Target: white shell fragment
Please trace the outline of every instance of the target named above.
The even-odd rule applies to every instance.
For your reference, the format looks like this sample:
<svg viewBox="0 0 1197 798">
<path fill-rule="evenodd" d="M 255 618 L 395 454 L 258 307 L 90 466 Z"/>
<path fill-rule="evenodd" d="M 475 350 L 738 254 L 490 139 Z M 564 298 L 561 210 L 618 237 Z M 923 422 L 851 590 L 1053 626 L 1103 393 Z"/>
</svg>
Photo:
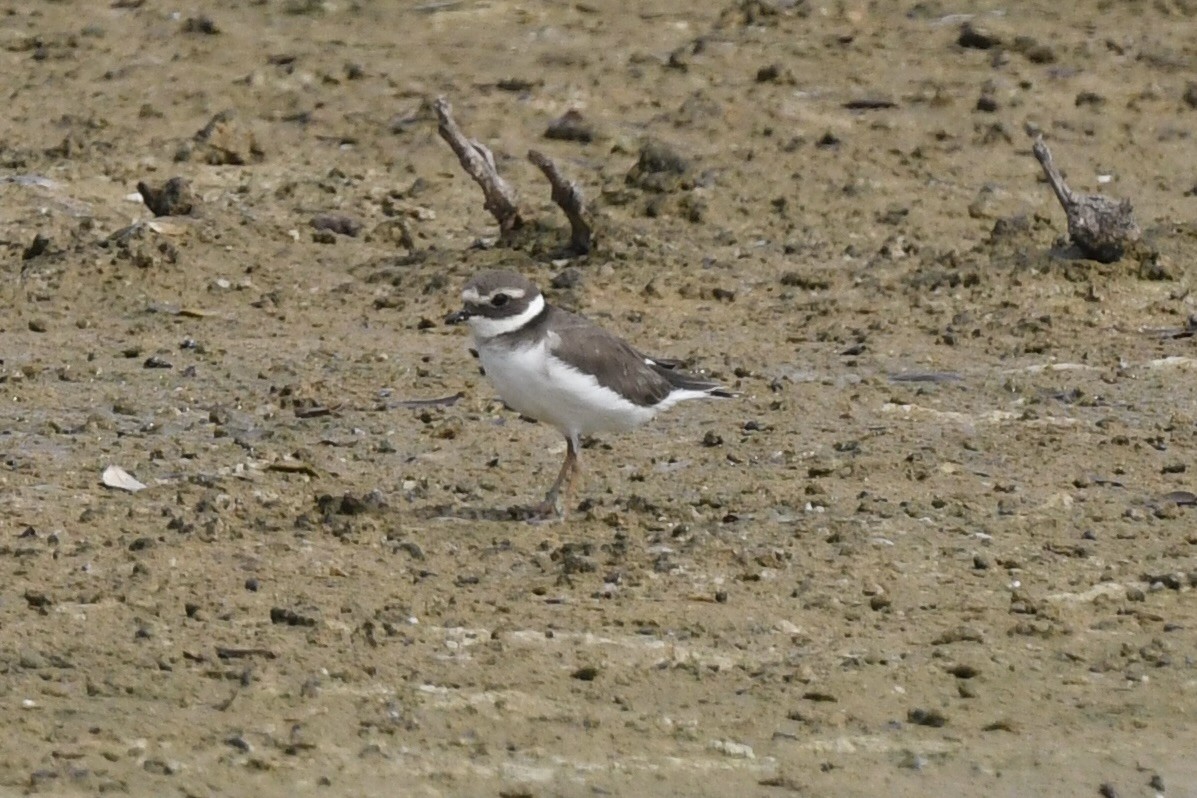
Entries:
<svg viewBox="0 0 1197 798">
<path fill-rule="evenodd" d="M 104 485 L 111 488 L 123 490 L 130 492 L 137 492 L 146 488 L 147 486 L 140 482 L 123 469 L 115 465 L 109 465 L 104 469 L 101 480 Z"/>
</svg>

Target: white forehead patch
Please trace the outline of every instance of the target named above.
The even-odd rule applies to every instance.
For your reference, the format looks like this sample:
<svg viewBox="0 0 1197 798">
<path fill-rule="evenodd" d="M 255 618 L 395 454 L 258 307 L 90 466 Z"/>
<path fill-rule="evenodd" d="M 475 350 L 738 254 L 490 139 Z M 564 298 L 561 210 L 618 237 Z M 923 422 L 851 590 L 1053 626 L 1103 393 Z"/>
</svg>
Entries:
<svg viewBox="0 0 1197 798">
<path fill-rule="evenodd" d="M 490 293 L 483 295 L 479 294 L 476 288 L 471 286 L 462 291 L 462 299 L 465 304 L 484 304 L 488 303 L 499 293 L 505 294 L 512 299 L 518 299 L 523 298 L 526 294 L 526 290 L 519 288 L 499 288 Z"/>
</svg>

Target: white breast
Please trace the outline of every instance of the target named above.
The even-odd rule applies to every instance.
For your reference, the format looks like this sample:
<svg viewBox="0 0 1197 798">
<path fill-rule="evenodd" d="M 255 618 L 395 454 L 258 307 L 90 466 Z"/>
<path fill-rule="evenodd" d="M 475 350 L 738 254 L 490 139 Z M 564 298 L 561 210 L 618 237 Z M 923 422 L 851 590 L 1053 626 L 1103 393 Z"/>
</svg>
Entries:
<svg viewBox="0 0 1197 798">
<path fill-rule="evenodd" d="M 600 385 L 594 377 L 571 367 L 551 354 L 544 343 L 516 348 L 477 341 L 480 361 L 489 379 L 505 402 L 519 413 L 553 425 L 565 433 L 586 434 L 608 431 L 626 431 L 655 417 L 659 408 L 636 405 L 613 391 Z"/>
</svg>

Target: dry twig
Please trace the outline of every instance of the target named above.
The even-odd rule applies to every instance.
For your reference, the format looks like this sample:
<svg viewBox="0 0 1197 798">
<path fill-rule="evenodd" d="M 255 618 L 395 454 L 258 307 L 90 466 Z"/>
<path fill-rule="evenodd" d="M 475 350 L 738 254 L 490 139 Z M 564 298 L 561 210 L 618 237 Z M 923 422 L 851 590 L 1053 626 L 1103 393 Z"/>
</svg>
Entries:
<svg viewBox="0 0 1197 798">
<path fill-rule="evenodd" d="M 588 254 L 594 243 L 593 231 L 581 192 L 577 185 L 564 177 L 550 158 L 535 150 L 529 150 L 528 159 L 542 171 L 552 187 L 551 198 L 560 207 L 567 217 L 571 226 L 570 247 L 577 254 Z"/>
<path fill-rule="evenodd" d="M 435 100 L 434 107 L 438 120 L 438 132 L 454 151 L 464 169 L 483 190 L 485 197 L 485 208 L 496 218 L 503 238 L 523 226 L 524 222 L 518 207 L 514 190 L 498 173 L 493 155 L 487 147 L 475 140 L 467 139 L 452 117 L 452 106 L 442 97 Z"/>
<path fill-rule="evenodd" d="M 1139 240 L 1141 232 L 1132 215 L 1132 207 L 1129 200 L 1115 201 L 1099 195 L 1078 195 L 1071 191 L 1053 162 L 1051 154 L 1041 135 L 1035 135 L 1033 151 L 1067 217 L 1069 237 L 1086 257 L 1105 263 L 1111 263 L 1121 259 L 1128 245 Z"/>
</svg>

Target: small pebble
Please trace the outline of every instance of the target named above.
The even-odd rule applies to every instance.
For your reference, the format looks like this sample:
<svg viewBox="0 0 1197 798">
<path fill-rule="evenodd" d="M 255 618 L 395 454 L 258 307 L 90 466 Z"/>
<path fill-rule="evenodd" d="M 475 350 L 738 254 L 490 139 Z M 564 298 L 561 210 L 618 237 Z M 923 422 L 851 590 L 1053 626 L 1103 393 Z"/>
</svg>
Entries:
<svg viewBox="0 0 1197 798">
<path fill-rule="evenodd" d="M 946 716 L 938 710 L 930 709 L 915 708 L 908 711 L 907 716 L 907 721 L 918 725 L 936 728 L 942 727 L 946 724 L 947 720 Z"/>
<path fill-rule="evenodd" d="M 202 15 L 197 17 L 190 17 L 185 20 L 182 27 L 183 33 L 209 35 L 216 35 L 220 33 L 220 29 L 214 21 L 206 15 Z"/>
<path fill-rule="evenodd" d="M 594 681 L 600 673 L 597 667 L 587 665 L 577 669 L 571 675 L 572 678 L 582 681 Z"/>
<path fill-rule="evenodd" d="M 975 677 L 979 674 L 979 670 L 972 665 L 960 663 L 953 666 L 949 669 L 950 673 L 960 679 L 971 679 Z"/>
<path fill-rule="evenodd" d="M 551 286 L 555 289 L 560 290 L 577 288 L 582 285 L 583 277 L 582 270 L 574 266 L 570 266 L 565 268 L 551 279 Z"/>
<path fill-rule="evenodd" d="M 755 78 L 756 82 L 760 83 L 775 82 L 784 74 L 782 68 L 778 63 L 773 63 L 761 67 L 757 70 Z"/>
</svg>

